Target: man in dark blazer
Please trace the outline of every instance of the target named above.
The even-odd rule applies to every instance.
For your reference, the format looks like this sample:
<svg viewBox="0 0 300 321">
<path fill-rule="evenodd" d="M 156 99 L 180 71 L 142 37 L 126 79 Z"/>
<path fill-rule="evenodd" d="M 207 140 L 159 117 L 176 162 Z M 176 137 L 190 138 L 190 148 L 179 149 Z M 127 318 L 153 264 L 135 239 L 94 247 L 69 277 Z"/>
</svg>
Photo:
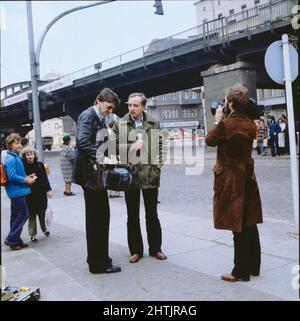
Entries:
<svg viewBox="0 0 300 321">
<path fill-rule="evenodd" d="M 96 189 L 91 182 L 88 166 L 90 162 L 96 162 L 97 151 L 104 141 L 98 141 L 97 134 L 100 130 L 107 128 L 106 122 L 106 118 L 119 104 L 119 99 L 116 93 L 108 88 L 104 88 L 97 97 L 93 106 L 82 112 L 78 119 L 76 137 L 76 152 L 73 177 L 73 182 L 80 185 L 84 191 L 86 218 L 86 229 L 87 251 L 88 252 L 87 261 L 91 273 L 113 273 L 122 271 L 120 267 L 112 265 L 112 261 L 108 254 L 109 240 L 109 231 L 110 211 L 107 191 L 102 189 Z"/>
</svg>

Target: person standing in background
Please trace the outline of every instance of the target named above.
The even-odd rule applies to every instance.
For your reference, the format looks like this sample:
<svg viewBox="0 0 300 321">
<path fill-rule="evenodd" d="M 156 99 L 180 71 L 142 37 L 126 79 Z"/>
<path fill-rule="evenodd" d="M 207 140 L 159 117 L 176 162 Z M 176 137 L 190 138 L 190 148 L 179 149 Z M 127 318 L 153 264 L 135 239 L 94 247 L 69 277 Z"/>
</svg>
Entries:
<svg viewBox="0 0 300 321">
<path fill-rule="evenodd" d="M 4 167 L 8 181 L 5 187 L 8 196 L 11 200 L 11 207 L 10 230 L 5 240 L 5 245 L 9 246 L 11 250 L 19 250 L 29 246 L 25 244 L 21 238 L 22 229 L 28 218 L 29 213 L 25 197 L 31 193 L 30 187 L 27 185 L 32 185 L 36 179 L 35 175 L 31 175 L 27 176 L 25 172 L 24 166 L 19 156 L 19 152 L 22 150 L 21 137 L 14 133 L 6 137 L 6 145 L 8 149 L 7 155 L 4 163 Z"/>
<path fill-rule="evenodd" d="M 51 188 L 46 172 L 45 168 L 43 163 L 38 161 L 38 154 L 37 150 L 31 147 L 26 147 L 23 151 L 22 158 L 26 174 L 29 175 L 34 174 L 37 178 L 34 184 L 30 186 L 31 190 L 31 194 L 26 196 L 26 200 L 29 211 L 29 218 L 28 229 L 30 237 L 32 242 L 37 242 L 37 229 L 36 216 L 38 216 L 41 229 L 45 236 L 49 237 L 50 232 L 47 228 L 45 220 L 47 205 L 48 201 L 47 198 L 52 198 L 52 193 Z"/>
<path fill-rule="evenodd" d="M 278 121 L 281 130 L 278 134 L 278 155 L 284 155 L 285 153 L 285 137 L 286 125 L 282 118 L 281 117 Z"/>
<path fill-rule="evenodd" d="M 264 143 L 267 139 L 268 135 L 267 128 L 265 125 L 264 119 L 260 118 L 258 122 L 257 135 L 257 141 L 258 147 L 260 150 L 260 152 L 261 156 L 265 156 L 266 154 L 264 146 Z"/>
<path fill-rule="evenodd" d="M 74 149 L 70 146 L 71 141 L 71 137 L 67 135 L 63 137 L 63 146 L 61 147 L 60 158 L 60 164 L 64 181 L 65 181 L 65 188 L 64 195 L 66 196 L 70 196 L 77 195 L 71 191 L 71 187 L 73 168 L 74 161 L 75 155 Z"/>
<path fill-rule="evenodd" d="M 278 133 L 280 133 L 281 129 L 279 125 L 275 120 L 275 116 L 271 116 L 270 121 L 269 131 L 270 143 L 272 157 L 279 156 L 278 151 L 279 151 L 278 140 Z"/>
</svg>

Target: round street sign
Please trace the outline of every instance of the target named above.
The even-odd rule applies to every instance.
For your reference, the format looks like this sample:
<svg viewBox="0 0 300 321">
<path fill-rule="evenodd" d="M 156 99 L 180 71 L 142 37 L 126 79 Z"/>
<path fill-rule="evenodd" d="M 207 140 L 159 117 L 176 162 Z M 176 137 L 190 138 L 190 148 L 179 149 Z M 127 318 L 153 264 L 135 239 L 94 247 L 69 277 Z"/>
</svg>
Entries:
<svg viewBox="0 0 300 321">
<path fill-rule="evenodd" d="M 274 42 L 268 47 L 266 52 L 264 61 L 266 70 L 268 74 L 272 80 L 279 84 L 284 84 L 284 69 L 283 60 L 282 41 L 280 40 Z M 289 43 L 290 62 L 291 66 L 291 81 L 293 81 L 297 78 L 298 74 L 298 54 L 295 48 Z"/>
</svg>

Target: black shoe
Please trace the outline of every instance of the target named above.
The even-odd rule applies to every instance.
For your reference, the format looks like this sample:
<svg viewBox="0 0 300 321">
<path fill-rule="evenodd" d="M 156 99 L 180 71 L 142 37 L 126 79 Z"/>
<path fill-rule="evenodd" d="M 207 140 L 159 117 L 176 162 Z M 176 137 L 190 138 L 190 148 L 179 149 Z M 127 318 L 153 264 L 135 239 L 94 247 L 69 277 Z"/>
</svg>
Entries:
<svg viewBox="0 0 300 321">
<path fill-rule="evenodd" d="M 110 273 L 116 273 L 121 271 L 121 267 L 116 266 L 113 266 L 109 267 L 105 269 L 92 268 L 90 267 L 89 269 L 92 274 Z"/>
<path fill-rule="evenodd" d="M 105 270 L 105 273 L 114 273 L 121 272 L 121 267 L 117 266 L 112 266 L 110 267 Z"/>
<path fill-rule="evenodd" d="M 255 276 L 255 277 L 259 276 L 260 273 L 258 272 L 251 272 L 251 274 L 250 272 L 251 276 Z"/>
<path fill-rule="evenodd" d="M 27 248 L 28 246 L 28 244 L 24 243 L 19 243 L 21 244 L 17 244 L 22 248 Z"/>
<path fill-rule="evenodd" d="M 44 233 L 45 236 L 49 237 L 50 233 L 49 229 L 48 231 L 47 229 Z"/>
<path fill-rule="evenodd" d="M 9 246 L 11 250 L 18 250 L 22 249 L 21 245 L 17 244 L 13 244 L 10 242 L 6 240 L 4 242 L 6 246 L 7 244 L 8 248 Z"/>
<path fill-rule="evenodd" d="M 31 235 L 31 242 L 36 243 L 38 242 L 38 240 L 34 234 L 32 237 Z"/>
<path fill-rule="evenodd" d="M 65 190 L 64 195 L 67 196 L 72 196 L 77 195 L 75 193 L 71 192 L 66 192 Z"/>
</svg>

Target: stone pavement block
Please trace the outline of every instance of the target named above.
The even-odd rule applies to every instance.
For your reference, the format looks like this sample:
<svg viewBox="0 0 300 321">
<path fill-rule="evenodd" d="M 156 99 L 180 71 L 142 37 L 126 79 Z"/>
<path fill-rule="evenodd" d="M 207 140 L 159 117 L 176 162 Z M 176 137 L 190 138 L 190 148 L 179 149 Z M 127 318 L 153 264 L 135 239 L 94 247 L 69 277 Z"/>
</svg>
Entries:
<svg viewBox="0 0 300 321">
<path fill-rule="evenodd" d="M 52 271 L 55 267 L 52 263 L 50 263 L 48 259 L 45 258 L 40 256 L 40 257 L 33 258 L 29 260 L 25 257 L 19 262 L 21 262 L 26 266 L 32 271 L 36 271 L 35 270 L 39 271 L 39 273 L 47 274 L 47 273 Z"/>
<path fill-rule="evenodd" d="M 200 217 L 190 216 L 189 216 L 185 214 L 177 214 L 179 213 L 164 210 L 160 210 L 158 207 L 158 212 L 159 218 L 163 227 L 168 227 L 174 225 L 190 222 L 200 222 L 198 221 L 202 219 Z"/>
<path fill-rule="evenodd" d="M 58 296 L 49 289 L 51 288 L 43 287 L 44 288 L 40 289 L 40 293 L 41 297 L 40 296 L 40 301 L 59 301 L 60 299 L 60 297 Z"/>
<path fill-rule="evenodd" d="M 11 263 L 16 262 L 17 262 L 21 259 L 24 258 L 24 253 L 26 253 L 26 257 L 27 257 L 29 261 L 31 258 L 35 258 L 40 256 L 39 254 L 34 251 L 34 249 L 29 246 L 28 248 L 25 248 L 21 250 L 15 251 L 10 250 L 9 247 L 5 246 L 5 248 L 3 245 L 2 249 L 2 253 L 5 253 L 5 262 Z"/>
<path fill-rule="evenodd" d="M 125 223 L 124 227 L 114 228 L 110 230 L 110 242 L 115 243 L 116 243 L 127 246 L 127 228 Z M 142 234 L 144 234 L 143 232 L 142 230 Z"/>
<path fill-rule="evenodd" d="M 128 301 L 135 300 L 141 301 L 148 300 L 165 301 L 177 301 L 228 300 L 229 297 L 233 300 L 246 300 L 252 297 L 256 300 L 276 300 L 280 299 L 271 295 L 266 296 L 265 294 L 259 291 L 244 288 L 237 284 L 232 292 L 232 284 L 226 284 L 226 282 L 221 282 L 210 276 L 175 265 L 168 261 L 159 261 L 149 257 L 145 257 L 139 263 L 126 265 L 122 263 L 123 271 L 114 275 L 104 275 L 82 276 L 76 280 L 101 300 L 117 301 L 120 300 Z"/>
<path fill-rule="evenodd" d="M 299 259 L 299 242 L 300 241 L 295 238 L 289 237 L 291 238 L 287 240 L 283 240 L 279 243 L 280 242 L 273 244 L 275 245 L 269 245 L 265 247 L 264 246 L 263 252 L 266 253 L 285 258 L 291 260 L 291 259 L 298 263 Z"/>
<path fill-rule="evenodd" d="M 171 223 L 170 223 L 164 227 L 167 231 L 180 233 L 184 235 L 188 235 L 199 239 L 210 241 L 217 240 L 227 235 L 228 231 L 214 229 L 212 220 L 207 219 L 200 219 L 196 220 L 188 221 L 185 223 L 183 223 L 179 225 Z"/>
<path fill-rule="evenodd" d="M 174 255 L 169 256 L 169 261 L 180 266 L 210 275 L 219 278 L 221 274 L 227 273 L 232 270 L 232 265 L 233 249 L 229 247 L 222 245 L 216 245 L 211 247 L 210 247 L 192 251 L 184 254 Z"/>
<path fill-rule="evenodd" d="M 30 268 L 29 268 L 25 265 L 24 265 L 22 261 L 19 261 L 14 258 L 10 260 L 5 260 L 5 262 L 3 262 L 3 266 L 5 269 L 6 273 L 6 277 L 9 279 L 13 279 L 15 275 L 23 275 L 29 273 L 30 273 Z"/>
<path fill-rule="evenodd" d="M 37 286 L 41 288 L 47 288 L 55 285 L 59 285 L 72 280 L 73 279 L 61 270 L 61 269 L 54 267 L 52 271 L 45 273 L 38 270 L 30 271 L 29 273 L 16 275 L 15 273 L 12 277 L 7 276 L 7 284 L 11 286 L 19 286 L 17 287 L 26 286 Z"/>
<path fill-rule="evenodd" d="M 74 213 L 73 211 L 75 210 L 66 210 L 60 215 L 56 215 L 56 213 L 54 213 L 53 218 L 53 222 L 55 222 L 58 224 L 65 225 L 80 231 L 85 231 L 85 217 L 79 213 Z"/>
<path fill-rule="evenodd" d="M 32 272 L 38 271 L 38 273 L 42 273 L 46 274 L 56 268 L 55 266 L 46 259 L 31 249 L 23 249 L 21 254 L 20 252 L 17 256 L 11 256 L 7 258 L 2 262 L 6 270 L 7 276 L 13 278 L 18 275 L 24 275 L 28 274 Z"/>
<path fill-rule="evenodd" d="M 172 255 L 183 253 L 183 254 L 189 252 L 203 248 L 212 247 L 210 246 L 215 246 L 215 243 L 204 240 L 200 240 L 196 238 L 180 234 L 181 233 L 171 232 L 165 231 L 163 235 L 163 250 L 166 254 L 167 256 Z"/>
<path fill-rule="evenodd" d="M 96 297 L 89 291 L 76 282 L 72 281 L 72 282 L 65 283 L 60 285 L 50 286 L 48 287 L 51 291 L 53 293 L 57 296 L 59 300 L 66 301 L 88 301 L 96 299 Z"/>
<path fill-rule="evenodd" d="M 299 290 L 292 289 L 292 280 L 295 275 L 296 274 L 292 274 L 292 269 L 295 264 L 291 263 L 275 269 L 270 270 L 264 273 L 262 277 L 252 277 L 251 282 L 247 283 L 243 283 L 244 286 L 267 293 L 283 298 L 285 300 L 294 300 L 299 301 Z"/>
</svg>

